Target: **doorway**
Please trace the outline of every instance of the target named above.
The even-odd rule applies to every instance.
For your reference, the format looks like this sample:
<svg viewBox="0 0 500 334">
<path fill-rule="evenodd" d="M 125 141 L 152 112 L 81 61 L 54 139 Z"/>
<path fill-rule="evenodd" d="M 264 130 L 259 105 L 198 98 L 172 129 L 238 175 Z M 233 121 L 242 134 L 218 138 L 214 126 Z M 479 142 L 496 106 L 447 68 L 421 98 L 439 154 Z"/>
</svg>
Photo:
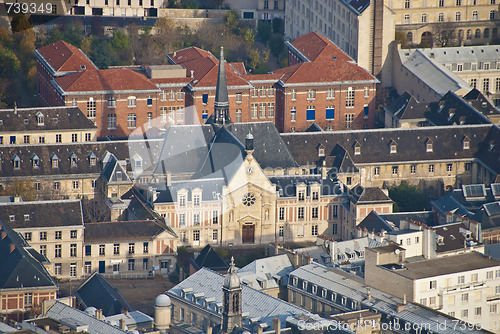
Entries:
<svg viewBox="0 0 500 334">
<path fill-rule="evenodd" d="M 244 224 L 242 228 L 242 243 L 244 244 L 249 243 L 253 244 L 254 243 L 255 233 L 255 225 L 253 224 Z"/>
</svg>

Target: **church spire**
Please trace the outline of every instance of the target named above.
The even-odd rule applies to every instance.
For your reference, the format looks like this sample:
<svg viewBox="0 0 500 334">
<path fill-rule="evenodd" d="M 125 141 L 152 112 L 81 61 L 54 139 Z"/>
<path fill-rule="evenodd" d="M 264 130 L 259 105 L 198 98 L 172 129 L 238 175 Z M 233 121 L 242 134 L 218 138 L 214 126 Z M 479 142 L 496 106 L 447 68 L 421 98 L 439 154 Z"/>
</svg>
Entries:
<svg viewBox="0 0 500 334">
<path fill-rule="evenodd" d="M 242 288 L 240 280 L 237 274 L 237 271 L 234 262 L 234 257 L 232 257 L 230 266 L 227 274 L 224 280 L 223 287 L 223 293 L 222 330 L 224 333 L 228 333 L 232 332 L 233 328 L 242 326 Z"/>
<path fill-rule="evenodd" d="M 215 123 L 219 123 L 224 124 L 230 122 L 229 111 L 229 105 L 227 85 L 226 81 L 225 64 L 224 56 L 223 51 L 223 47 L 221 47 L 217 81 L 214 108 L 214 113 Z"/>
</svg>

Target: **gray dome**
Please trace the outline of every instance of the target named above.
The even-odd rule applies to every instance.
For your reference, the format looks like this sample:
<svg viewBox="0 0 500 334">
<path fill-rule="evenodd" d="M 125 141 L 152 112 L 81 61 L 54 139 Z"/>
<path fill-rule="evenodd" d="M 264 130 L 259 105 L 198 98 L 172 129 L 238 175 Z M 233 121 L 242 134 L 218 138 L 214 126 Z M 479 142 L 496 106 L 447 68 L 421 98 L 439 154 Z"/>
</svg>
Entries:
<svg viewBox="0 0 500 334">
<path fill-rule="evenodd" d="M 223 285 L 223 287 L 228 289 L 239 288 L 241 287 L 240 280 L 235 267 L 234 262 L 234 257 L 232 257 L 230 266 L 228 272 L 228 273 L 225 277 Z"/>
<path fill-rule="evenodd" d="M 171 299 L 165 294 L 161 294 L 157 296 L 155 300 L 155 307 L 166 307 L 171 306 Z"/>
<path fill-rule="evenodd" d="M 254 136 L 250 133 L 249 132 L 246 136 L 246 139 L 254 139 Z"/>
</svg>

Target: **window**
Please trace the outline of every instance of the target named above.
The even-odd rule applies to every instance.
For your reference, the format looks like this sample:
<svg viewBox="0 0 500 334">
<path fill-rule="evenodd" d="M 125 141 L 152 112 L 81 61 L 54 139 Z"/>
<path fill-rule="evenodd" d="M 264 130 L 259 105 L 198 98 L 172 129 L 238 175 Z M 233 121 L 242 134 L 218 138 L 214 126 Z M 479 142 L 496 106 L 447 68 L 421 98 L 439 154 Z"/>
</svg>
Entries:
<svg viewBox="0 0 500 334">
<path fill-rule="evenodd" d="M 438 0 L 438 7 L 444 7 L 444 0 Z"/>
<path fill-rule="evenodd" d="M 279 226 L 279 231 L 278 236 L 280 237 L 284 237 L 284 226 Z"/>
<path fill-rule="evenodd" d="M 62 238 L 62 232 L 60 231 L 55 231 L 55 239 L 57 240 L 61 240 Z"/>
<path fill-rule="evenodd" d="M 136 114 L 128 114 L 127 121 L 127 127 L 130 128 L 136 128 Z"/>
<path fill-rule="evenodd" d="M 130 271 L 134 271 L 135 269 L 135 259 L 128 259 L 128 270 Z"/>
<path fill-rule="evenodd" d="M 464 302 L 468 302 L 468 293 L 465 293 L 461 295 L 461 301 Z"/>
<path fill-rule="evenodd" d="M 494 10 L 490 10 L 489 15 L 490 20 L 495 20 L 495 12 Z"/>
<path fill-rule="evenodd" d="M 465 282 L 465 276 L 461 275 L 463 276 L 459 276 L 458 279 L 458 284 L 464 284 Z"/>
<path fill-rule="evenodd" d="M 455 21 L 461 21 L 461 12 L 456 12 L 455 19 Z"/>
<path fill-rule="evenodd" d="M 307 93 L 307 100 L 315 100 L 316 96 L 316 90 L 312 89 L 309 89 Z"/>
<path fill-rule="evenodd" d="M 421 15 L 421 23 L 426 23 L 427 21 L 427 13 L 426 15 L 425 13 Z"/>
<path fill-rule="evenodd" d="M 266 87 L 263 86 L 259 88 L 259 93 L 260 97 L 265 97 L 266 95 Z"/>
<path fill-rule="evenodd" d="M 326 107 L 326 120 L 333 120 L 335 115 L 335 107 L 332 105 Z"/>
<path fill-rule="evenodd" d="M 258 97 L 258 89 L 256 87 L 252 87 L 251 90 L 251 97 Z"/>
<path fill-rule="evenodd" d="M 473 21 L 477 21 L 478 19 L 478 10 L 477 12 L 476 10 L 472 12 L 472 19 Z"/>
<path fill-rule="evenodd" d="M 410 16 L 409 14 L 405 14 L 403 18 L 403 23 L 405 24 L 409 24 L 410 22 Z"/>
<path fill-rule="evenodd" d="M 62 271 L 62 264 L 60 263 L 55 263 L 54 266 L 54 274 L 57 275 L 61 275 Z"/>
<path fill-rule="evenodd" d="M 437 281 L 435 280 L 431 281 L 429 283 L 429 287 L 432 291 L 432 289 L 436 289 L 437 287 Z"/>
<path fill-rule="evenodd" d="M 90 261 L 86 261 L 84 266 L 84 270 L 85 274 L 90 274 L 92 272 L 91 267 L 91 263 Z"/>
<path fill-rule="evenodd" d="M 112 130 L 116 129 L 116 114 L 108 114 L 107 117 L 107 126 L 108 130 Z"/>
<path fill-rule="evenodd" d="M 296 91 L 297 90 L 293 89 L 291 91 L 291 101 L 296 101 Z"/>
<path fill-rule="evenodd" d="M 306 110 L 306 120 L 309 121 L 314 121 L 315 119 L 315 107 L 313 106 L 308 106 Z"/>
<path fill-rule="evenodd" d="M 421 298 L 420 300 L 420 304 L 425 306 L 427 302 L 427 298 Z"/>
<path fill-rule="evenodd" d="M 471 163 L 465 163 L 464 168 L 466 171 L 470 171 L 471 169 Z"/>
<path fill-rule="evenodd" d="M 438 22 L 444 22 L 444 13 L 439 13 L 438 16 Z"/>
<path fill-rule="evenodd" d="M 332 210 L 333 210 L 332 213 L 333 217 L 338 217 L 338 205 L 333 205 Z"/>
<path fill-rule="evenodd" d="M 327 90 L 326 95 L 326 99 L 334 99 L 335 97 L 335 89 L 331 88 Z"/>
<path fill-rule="evenodd" d="M 185 226 L 186 224 L 186 218 L 185 213 L 181 213 L 180 215 L 179 213 L 179 226 Z"/>
<path fill-rule="evenodd" d="M 317 191 L 313 191 L 312 194 L 312 199 L 314 200 L 318 200 L 319 198 L 319 192 Z"/>
<path fill-rule="evenodd" d="M 178 91 L 177 94 L 177 101 L 183 101 L 184 97 L 184 92 L 180 91 Z"/>
<path fill-rule="evenodd" d="M 45 245 L 40 245 L 40 254 L 43 256 L 47 256 L 47 246 Z"/>
<path fill-rule="evenodd" d="M 481 31 L 480 29 L 476 29 L 475 32 L 474 38 L 478 38 L 477 39 L 481 38 Z M 479 63 L 479 69 L 483 69 L 482 68 L 483 63 Z"/>
<path fill-rule="evenodd" d="M 27 241 L 32 241 L 32 232 L 26 232 L 24 235 L 24 239 Z"/>
<path fill-rule="evenodd" d="M 482 87 L 482 91 L 485 93 L 488 93 L 489 91 L 489 78 L 484 78 L 483 81 Z"/>
<path fill-rule="evenodd" d="M 76 257 L 77 255 L 77 244 L 70 244 L 70 256 L 72 257 Z"/>
<path fill-rule="evenodd" d="M 398 166 L 393 166 L 392 169 L 392 175 L 396 176 L 397 174 L 398 176 Z"/>
<path fill-rule="evenodd" d="M 300 201 L 304 201 L 305 199 L 305 190 L 299 190 L 298 193 L 298 200 Z"/>
<path fill-rule="evenodd" d="M 493 271 L 488 271 L 487 274 L 487 279 L 493 279 Z"/>
<path fill-rule="evenodd" d="M 100 256 L 104 256 L 105 254 L 105 245 L 101 245 L 103 244 L 99 245 L 99 254 Z"/>
<path fill-rule="evenodd" d="M 433 152 L 433 144 L 431 142 L 427 142 L 426 147 L 426 152 Z"/>
<path fill-rule="evenodd" d="M 194 195 L 193 198 L 193 205 L 195 206 L 199 206 L 200 204 L 200 195 Z"/>
<path fill-rule="evenodd" d="M 261 118 L 265 118 L 266 108 L 266 103 L 260 103 L 259 106 L 259 117 Z"/>
<path fill-rule="evenodd" d="M 33 298 L 33 294 L 31 293 L 25 293 L 24 296 L 24 305 L 25 307 L 30 306 L 32 306 Z"/>
<path fill-rule="evenodd" d="M 304 207 L 299 207 L 298 210 L 298 219 L 304 219 Z"/>
<path fill-rule="evenodd" d="M 113 249 L 113 254 L 115 255 L 119 255 L 120 253 L 120 245 L 118 244 L 114 244 Z"/>
<path fill-rule="evenodd" d="M 463 318 L 467 318 L 468 316 L 468 310 L 466 309 L 464 310 L 462 310 L 461 313 L 461 317 Z"/>
<path fill-rule="evenodd" d="M 285 209 L 284 207 L 280 207 L 279 210 L 279 220 L 284 220 L 285 218 Z"/>
<path fill-rule="evenodd" d="M 43 126 L 44 124 L 44 115 L 40 112 L 36 114 L 37 120 L 37 125 L 39 126 Z"/>
<path fill-rule="evenodd" d="M 218 223 L 218 212 L 217 210 L 213 210 L 212 213 L 212 223 L 213 225 L 217 225 Z"/>
<path fill-rule="evenodd" d="M 490 313 L 497 313 L 497 304 L 492 304 L 494 305 L 490 305 Z"/>
<path fill-rule="evenodd" d="M 53 184 L 53 189 L 55 190 L 59 190 L 60 188 L 60 183 L 59 181 L 55 181 Z"/>
<path fill-rule="evenodd" d="M 213 241 L 217 242 L 218 240 L 218 230 L 213 230 L 212 233 L 212 241 Z"/>
<path fill-rule="evenodd" d="M 455 5 L 457 6 L 461 6 L 461 2 L 463 1 L 460 0 L 455 0 Z"/>
<path fill-rule="evenodd" d="M 318 215 L 319 209 L 318 207 L 313 207 L 312 210 L 312 219 L 318 219 Z"/>
<path fill-rule="evenodd" d="M 447 164 L 447 172 L 452 172 L 452 164 Z"/>
<path fill-rule="evenodd" d="M 47 232 L 40 232 L 39 237 L 40 235 L 40 241 L 46 241 L 47 239 Z"/>
<path fill-rule="evenodd" d="M 436 297 L 434 296 L 432 297 L 430 297 L 429 300 L 429 304 L 431 305 L 435 305 L 436 303 Z"/>
<path fill-rule="evenodd" d="M 430 173 L 434 173 L 434 164 L 430 164 L 428 168 L 429 172 Z"/>
<path fill-rule="evenodd" d="M 55 244 L 55 257 L 57 258 L 61 258 L 62 252 L 62 246 L 61 244 L 57 244 L 56 246 Z"/>
<path fill-rule="evenodd" d="M 241 102 L 242 104 L 242 93 L 236 93 L 236 103 L 240 104 Z"/>
<path fill-rule="evenodd" d="M 193 233 L 193 241 L 199 241 L 200 239 L 200 230 L 194 230 Z"/>
<path fill-rule="evenodd" d="M 251 106 L 251 118 L 255 119 L 256 117 L 257 119 L 258 108 L 258 104 L 256 103 L 252 103 Z"/>
<path fill-rule="evenodd" d="M 410 168 L 410 172 L 411 174 L 415 174 L 416 172 L 416 166 L 414 165 L 413 164 Z"/>
<path fill-rule="evenodd" d="M 242 122 L 242 111 L 241 109 L 237 109 L 236 112 L 236 122 Z"/>
<path fill-rule="evenodd" d="M 135 243 L 129 243 L 128 255 L 129 254 L 134 254 L 135 252 Z"/>
<path fill-rule="evenodd" d="M 180 195 L 179 198 L 179 206 L 184 207 L 186 204 L 186 196 L 184 195 Z"/>
<path fill-rule="evenodd" d="M 274 103 L 268 103 L 268 116 L 269 118 L 273 118 L 274 116 Z"/>
<path fill-rule="evenodd" d="M 91 256 L 91 245 L 85 245 L 85 256 Z"/>
<path fill-rule="evenodd" d="M 410 0 L 405 0 L 404 3 L 404 7 L 405 9 L 409 9 L 410 7 Z"/>
<path fill-rule="evenodd" d="M 92 97 L 91 96 L 87 102 L 87 117 L 91 118 L 95 118 L 96 116 L 96 102 L 94 98 Z"/>
<path fill-rule="evenodd" d="M 476 88 L 477 83 L 477 79 L 471 79 L 470 81 L 470 85 L 472 88 Z"/>
<path fill-rule="evenodd" d="M 374 175 L 376 176 L 380 175 L 380 167 L 374 167 Z"/>
<path fill-rule="evenodd" d="M 193 215 L 193 225 L 200 225 L 200 214 L 198 213 L 194 214 Z"/>
<path fill-rule="evenodd" d="M 346 92 L 346 107 L 354 107 L 355 102 L 355 98 L 354 91 L 350 86 Z"/>
<path fill-rule="evenodd" d="M 291 115 L 290 120 L 291 122 L 295 122 L 296 120 L 296 112 L 295 107 L 292 107 L 291 111 Z"/>
<path fill-rule="evenodd" d="M 136 106 L 136 97 L 134 96 L 129 96 L 127 100 L 127 104 L 129 108 L 135 108 Z"/>
<path fill-rule="evenodd" d="M 30 136 L 28 135 L 24 135 L 24 142 L 25 144 L 29 144 L 30 142 Z"/>
<path fill-rule="evenodd" d="M 346 124 L 345 122 L 346 128 L 347 129 L 353 128 L 352 127 L 354 119 L 354 114 L 352 113 L 348 113 L 350 114 L 345 114 Z"/>
</svg>

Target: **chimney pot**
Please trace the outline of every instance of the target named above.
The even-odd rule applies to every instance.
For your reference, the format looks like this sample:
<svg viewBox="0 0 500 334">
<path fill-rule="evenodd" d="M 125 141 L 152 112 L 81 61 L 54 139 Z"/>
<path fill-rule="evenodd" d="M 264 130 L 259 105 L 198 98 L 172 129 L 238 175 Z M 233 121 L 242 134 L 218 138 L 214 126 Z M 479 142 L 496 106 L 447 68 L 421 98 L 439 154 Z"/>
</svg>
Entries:
<svg viewBox="0 0 500 334">
<path fill-rule="evenodd" d="M 10 244 L 10 253 L 12 253 L 15 249 L 15 245 L 14 244 Z"/>
</svg>

